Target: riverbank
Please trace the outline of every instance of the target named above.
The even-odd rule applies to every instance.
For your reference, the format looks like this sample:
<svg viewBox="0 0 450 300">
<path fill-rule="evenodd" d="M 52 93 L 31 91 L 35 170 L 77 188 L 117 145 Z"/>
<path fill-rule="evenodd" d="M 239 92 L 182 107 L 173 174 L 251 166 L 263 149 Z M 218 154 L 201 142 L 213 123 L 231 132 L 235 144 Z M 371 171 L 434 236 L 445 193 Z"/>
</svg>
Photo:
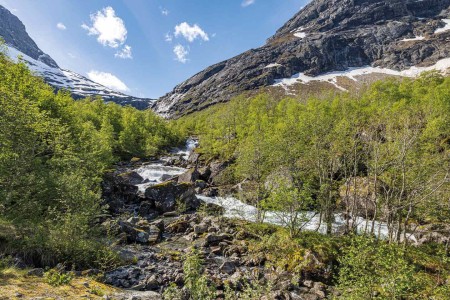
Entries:
<svg viewBox="0 0 450 300">
<path fill-rule="evenodd" d="M 448 274 L 448 265 L 444 263 L 445 245 L 427 243 L 427 247 L 398 246 L 370 236 L 357 236 L 338 230 L 340 225 L 344 225 L 345 219 L 335 218 L 333 235 L 323 235 L 314 212 L 307 212 L 310 216 L 304 230 L 294 238 L 283 225 L 277 212 L 266 212 L 266 224 L 254 223 L 258 214 L 256 208 L 230 196 L 219 197 L 217 191 L 223 188 L 215 184 L 211 169 L 214 162 L 207 166 L 197 164 L 195 151 L 189 155 L 182 148 L 170 155 L 151 162 L 136 163 L 107 176 L 106 187 L 117 187 L 112 190 L 107 188 L 105 196 L 113 217 L 104 221 L 102 225 L 114 240 L 112 246 L 128 264 L 105 273 L 105 283 L 125 289 L 157 292 L 162 297 L 169 290 L 174 289 L 188 294 L 185 263 L 193 256 L 201 262 L 201 273 L 206 276 L 208 285 L 214 287 L 215 295 L 212 299 L 224 299 L 225 295 L 231 299 L 240 299 L 252 289 L 259 291 L 251 299 L 269 295 L 269 299 L 347 299 L 341 293 L 346 291 L 344 278 L 347 267 L 362 274 L 359 278 L 370 276 L 382 277 L 388 287 L 393 276 L 418 294 L 434 295 L 436 299 L 442 299 L 450 282 L 446 276 L 436 279 L 435 274 Z M 421 276 L 437 283 L 437 289 L 432 291 L 418 282 Z M 390 257 L 396 261 L 395 265 L 378 266 L 382 261 Z M 367 228 L 370 224 L 366 221 L 358 223 L 361 229 Z M 383 225 L 379 221 L 378 232 Z M 415 275 L 412 277 L 403 277 L 407 274 Z"/>
</svg>

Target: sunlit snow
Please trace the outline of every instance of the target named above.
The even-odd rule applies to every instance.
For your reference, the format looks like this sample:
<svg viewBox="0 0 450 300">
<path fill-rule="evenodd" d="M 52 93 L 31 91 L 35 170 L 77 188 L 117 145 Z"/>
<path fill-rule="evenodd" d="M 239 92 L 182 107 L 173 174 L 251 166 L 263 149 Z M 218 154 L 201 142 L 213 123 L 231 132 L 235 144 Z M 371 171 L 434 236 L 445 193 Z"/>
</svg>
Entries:
<svg viewBox="0 0 450 300">
<path fill-rule="evenodd" d="M 450 58 L 446 58 L 438 61 L 436 64 L 428 67 L 417 67 L 415 66 L 405 70 L 400 71 L 384 68 L 365 66 L 367 67 L 354 68 L 350 68 L 344 71 L 336 71 L 327 73 L 314 77 L 305 75 L 304 73 L 298 73 L 289 78 L 281 79 L 277 79 L 273 85 L 286 88 L 298 83 L 302 83 L 307 84 L 314 81 L 325 82 L 332 84 L 342 91 L 346 89 L 337 84 L 337 77 L 346 77 L 354 81 L 357 81 L 357 76 L 372 74 L 383 74 L 395 76 L 412 77 L 417 77 L 420 73 L 433 70 L 444 71 L 450 68 Z"/>
<path fill-rule="evenodd" d="M 40 61 L 34 59 L 11 46 L 8 46 L 7 53 L 10 58 L 17 62 L 20 58 L 29 68 L 33 72 L 37 75 L 45 77 L 48 82 L 57 87 L 63 89 L 68 89 L 73 93 L 84 97 L 92 95 L 100 95 L 106 98 L 111 97 L 124 98 L 128 98 L 129 96 L 115 91 L 88 79 L 74 72 L 68 70 L 51 67 Z"/>
<path fill-rule="evenodd" d="M 272 63 L 268 65 L 263 68 L 271 68 L 281 66 L 283 65 L 276 63 Z"/>
<path fill-rule="evenodd" d="M 418 41 L 423 40 L 426 38 L 423 36 L 417 36 L 417 37 L 400 40 L 403 42 L 414 41 Z"/>
<path fill-rule="evenodd" d="M 450 19 L 443 19 L 441 20 L 447 24 L 444 27 L 436 29 L 434 33 L 436 34 L 444 32 L 450 30 Z"/>
</svg>

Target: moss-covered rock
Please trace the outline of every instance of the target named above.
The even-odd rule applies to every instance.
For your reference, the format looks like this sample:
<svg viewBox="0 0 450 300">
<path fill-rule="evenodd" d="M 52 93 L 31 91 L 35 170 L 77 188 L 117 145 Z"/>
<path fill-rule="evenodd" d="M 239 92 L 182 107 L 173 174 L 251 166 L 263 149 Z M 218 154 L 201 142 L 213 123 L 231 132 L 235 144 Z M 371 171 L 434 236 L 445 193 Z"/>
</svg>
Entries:
<svg viewBox="0 0 450 300">
<path fill-rule="evenodd" d="M 145 198 L 155 203 L 155 207 L 158 211 L 163 213 L 173 211 L 177 208 L 177 203 L 184 206 L 188 209 L 198 209 L 200 202 L 195 196 L 194 186 L 190 183 L 177 183 L 170 181 L 152 186 L 146 189 L 145 194 Z"/>
</svg>

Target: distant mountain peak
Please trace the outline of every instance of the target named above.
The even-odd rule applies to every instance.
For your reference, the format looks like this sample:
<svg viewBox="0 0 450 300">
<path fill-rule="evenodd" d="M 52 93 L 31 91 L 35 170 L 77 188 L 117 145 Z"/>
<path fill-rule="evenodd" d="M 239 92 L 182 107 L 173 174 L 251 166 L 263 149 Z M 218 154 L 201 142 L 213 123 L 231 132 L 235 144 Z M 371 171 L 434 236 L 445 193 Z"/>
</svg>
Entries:
<svg viewBox="0 0 450 300">
<path fill-rule="evenodd" d="M 59 68 L 58 64 L 47 54 L 42 51 L 28 34 L 26 30 L 25 25 L 21 22 L 19 18 L 12 14 L 9 10 L 4 7 L 0 5 L 0 36 L 4 39 L 7 44 L 11 46 L 35 60 L 42 62 L 50 67 Z"/>
<path fill-rule="evenodd" d="M 8 47 L 8 55 L 14 60 L 18 60 L 19 56 L 35 74 L 44 78 L 46 82 L 55 88 L 55 90 L 65 89 L 71 92 L 72 96 L 76 99 L 91 96 L 100 96 L 106 101 L 111 101 L 123 105 L 130 105 L 139 109 L 146 109 L 152 105 L 155 100 L 146 98 L 140 98 L 127 95 L 113 90 L 95 82 L 81 75 L 69 70 L 61 69 L 55 61 L 47 54 L 42 51 L 28 34 L 24 25 L 19 19 L 8 10 L 0 5 L 0 35 L 5 41 Z"/>
<path fill-rule="evenodd" d="M 314 0 L 297 13 L 270 38 L 264 46 L 247 51 L 237 56 L 207 68 L 175 87 L 173 91 L 160 98 L 154 106 L 155 111 L 166 117 L 175 118 L 207 107 L 216 103 L 227 101 L 236 95 L 266 87 L 284 88 L 287 94 L 303 93 L 317 76 L 322 76 L 319 80 L 323 86 L 331 89 L 346 90 L 337 82 L 341 72 L 359 68 L 358 76 L 364 76 L 371 72 L 383 75 L 396 75 L 401 76 L 423 70 L 428 70 L 431 65 L 445 69 L 450 55 L 450 0 Z M 280 84 L 281 80 L 294 78 L 299 79 L 290 81 L 300 85 L 304 84 L 304 88 L 293 89 Z M 358 78 L 346 74 L 351 81 Z M 337 71 L 334 77 L 329 74 Z"/>
</svg>

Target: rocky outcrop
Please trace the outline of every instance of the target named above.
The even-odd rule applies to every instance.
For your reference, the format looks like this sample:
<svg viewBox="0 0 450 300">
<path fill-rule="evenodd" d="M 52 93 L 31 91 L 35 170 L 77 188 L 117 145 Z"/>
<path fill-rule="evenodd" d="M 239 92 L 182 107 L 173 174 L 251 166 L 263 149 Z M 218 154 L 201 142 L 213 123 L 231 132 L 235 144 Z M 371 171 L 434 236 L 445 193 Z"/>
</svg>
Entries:
<svg viewBox="0 0 450 300">
<path fill-rule="evenodd" d="M 120 213 L 128 206 L 133 204 L 137 204 L 141 200 L 138 195 L 138 188 L 136 184 L 140 176 L 136 173 L 119 170 L 118 171 L 110 172 L 105 174 L 102 183 L 102 195 L 104 200 L 104 204 L 108 205 L 109 209 L 111 213 L 116 214 Z"/>
<path fill-rule="evenodd" d="M 150 224 L 155 224 L 159 222 L 158 229 L 164 231 L 164 238 L 153 243 L 140 243 L 128 246 L 122 246 L 122 250 L 126 255 L 131 263 L 106 273 L 105 278 L 106 283 L 119 287 L 139 291 L 156 291 L 161 293 L 168 286 L 172 284 L 183 287 L 185 276 L 182 263 L 193 247 L 204 261 L 203 265 L 209 281 L 217 287 L 219 297 L 225 289 L 224 283 L 228 282 L 231 288 L 236 291 L 242 291 L 248 284 L 258 280 L 259 285 L 270 283 L 269 299 L 324 299 L 334 293 L 333 288 L 316 279 L 314 281 L 304 277 L 300 278 L 293 273 L 269 266 L 265 266 L 265 253 L 256 253 L 249 251 L 251 242 L 246 240 L 250 234 L 237 223 L 221 218 L 194 213 L 178 216 L 174 218 L 165 218 Z M 131 218 L 125 222 L 144 231 L 143 224 L 147 224 L 144 220 L 137 218 Z M 304 257 L 305 261 L 317 261 L 316 257 L 309 259 L 314 254 L 307 252 Z M 129 244 L 137 241 L 128 239 Z"/>
<path fill-rule="evenodd" d="M 6 43 L 12 46 L 23 53 L 38 61 L 42 62 L 47 65 L 54 68 L 58 68 L 57 64 L 49 55 L 44 53 L 36 44 L 31 38 L 26 31 L 24 24 L 14 15 L 7 9 L 0 5 L 0 36 L 4 39 Z"/>
<path fill-rule="evenodd" d="M 382 199 L 385 195 L 388 188 L 386 184 L 379 179 L 377 179 L 376 185 L 373 177 L 351 177 L 340 187 L 339 192 L 341 199 L 340 203 L 343 210 L 353 215 L 368 218 L 373 218 L 377 213 L 377 217 L 383 219 L 387 216 L 388 212 L 381 210 L 381 205 L 377 203 L 377 197 Z"/>
<path fill-rule="evenodd" d="M 150 187 L 145 190 L 145 198 L 153 202 L 157 210 L 163 213 L 174 211 L 177 207 L 177 205 L 183 205 L 186 210 L 198 208 L 200 204 L 199 200 L 195 197 L 195 193 L 193 185 L 188 183 L 182 183 L 178 184 L 174 182 L 170 181 L 161 184 L 155 185 Z"/>
<path fill-rule="evenodd" d="M 265 45 L 257 49 L 252 49 L 242 54 L 207 68 L 174 88 L 172 92 L 160 98 L 153 109 L 166 117 L 174 118 L 203 109 L 213 104 L 226 101 L 237 95 L 272 85 L 279 79 L 288 78 L 298 73 L 314 76 L 331 71 L 341 71 L 351 67 L 376 66 L 397 70 L 402 70 L 415 66 L 429 66 L 441 59 L 450 57 L 450 30 L 435 33 L 437 28 L 442 28 L 446 24 L 441 20 L 450 18 L 449 0 L 314 0 L 291 19 L 270 38 Z"/>
</svg>

